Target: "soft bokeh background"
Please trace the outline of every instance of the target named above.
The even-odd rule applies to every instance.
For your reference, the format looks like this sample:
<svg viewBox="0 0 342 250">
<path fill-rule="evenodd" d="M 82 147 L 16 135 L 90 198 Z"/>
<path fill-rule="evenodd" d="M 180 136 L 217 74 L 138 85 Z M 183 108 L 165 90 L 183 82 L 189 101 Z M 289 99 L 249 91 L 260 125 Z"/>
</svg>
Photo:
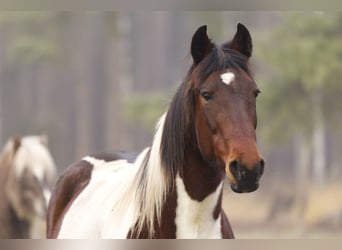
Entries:
<svg viewBox="0 0 342 250">
<path fill-rule="evenodd" d="M 49 145 L 60 172 L 73 162 L 91 152 L 120 150 L 139 151 L 151 143 L 155 123 L 167 107 L 170 99 L 191 64 L 189 50 L 192 34 L 200 25 L 207 24 L 209 35 L 219 44 L 232 38 L 239 21 L 250 29 L 254 44 L 252 63 L 255 77 L 262 92 L 257 102 L 258 118 L 258 142 L 266 161 L 266 168 L 259 191 L 249 194 L 235 194 L 228 189 L 224 198 L 224 206 L 233 226 L 237 238 L 342 238 L 342 97 L 342 12 L 183 12 L 139 11 L 135 12 L 0 12 L 0 145 L 2 146 L 10 136 L 43 133 L 49 135 Z"/>
</svg>

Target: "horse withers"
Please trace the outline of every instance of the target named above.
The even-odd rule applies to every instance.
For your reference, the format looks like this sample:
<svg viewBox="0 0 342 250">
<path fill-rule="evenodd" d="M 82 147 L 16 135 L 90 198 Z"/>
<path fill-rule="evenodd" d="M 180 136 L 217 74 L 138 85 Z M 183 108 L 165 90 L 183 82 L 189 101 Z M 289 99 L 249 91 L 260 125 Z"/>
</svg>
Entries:
<svg viewBox="0 0 342 250">
<path fill-rule="evenodd" d="M 52 157 L 47 147 L 47 136 L 27 136 L 21 138 L 17 137 L 9 139 L 5 145 L 0 157 L 0 238 L 46 238 L 46 219 L 47 207 L 51 192 L 51 188 L 55 180 L 55 165 Z"/>
<path fill-rule="evenodd" d="M 220 46 L 215 44 L 207 37 L 206 26 L 200 27 L 193 35 L 191 43 L 191 52 L 193 63 L 171 102 L 169 107 L 158 123 L 151 147 L 145 149 L 134 159 L 128 158 L 121 154 L 111 155 L 97 155 L 87 156 L 67 169 L 59 179 L 51 197 L 48 213 L 48 238 L 233 238 L 234 234 L 222 206 L 223 184 L 227 175 L 233 191 L 240 193 L 255 191 L 259 186 L 259 181 L 264 169 L 264 161 L 257 148 L 255 131 L 257 123 L 256 108 L 256 97 L 260 92 L 249 69 L 249 59 L 252 54 L 252 40 L 249 32 L 245 26 L 238 24 L 236 33 L 232 40 Z"/>
</svg>

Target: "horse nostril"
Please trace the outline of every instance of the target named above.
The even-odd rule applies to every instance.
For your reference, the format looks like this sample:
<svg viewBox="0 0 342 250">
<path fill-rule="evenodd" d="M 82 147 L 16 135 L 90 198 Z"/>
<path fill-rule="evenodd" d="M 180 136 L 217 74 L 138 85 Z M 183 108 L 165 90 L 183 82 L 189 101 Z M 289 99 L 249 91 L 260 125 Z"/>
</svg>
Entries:
<svg viewBox="0 0 342 250">
<path fill-rule="evenodd" d="M 241 179 L 245 179 L 247 175 L 247 173 L 246 168 L 243 167 L 239 169 L 240 171 L 240 173 Z"/>
<path fill-rule="evenodd" d="M 254 169 L 249 169 L 243 164 L 237 160 L 233 160 L 229 163 L 229 167 L 231 174 L 235 177 L 237 181 L 243 181 L 259 179 L 263 173 L 265 163 L 263 159 L 261 159 L 261 160 L 257 162 L 253 168 Z"/>
<path fill-rule="evenodd" d="M 260 162 L 260 166 L 263 167 L 264 167 L 265 163 L 264 159 L 261 159 Z"/>
<path fill-rule="evenodd" d="M 260 176 L 263 174 L 264 170 L 265 163 L 264 159 L 261 159 L 259 165 L 260 163 L 260 167 L 259 172 Z"/>
<path fill-rule="evenodd" d="M 258 177 L 261 177 L 262 173 L 263 175 L 265 162 L 263 159 L 261 159 L 254 168 L 253 172 L 256 174 L 257 174 Z"/>
<path fill-rule="evenodd" d="M 230 170 L 233 175 L 236 179 L 238 181 L 240 181 L 246 178 L 248 173 L 247 174 L 247 170 L 245 166 L 241 165 L 239 161 L 238 160 L 234 160 L 230 162 L 229 167 L 230 165 Z"/>
<path fill-rule="evenodd" d="M 231 171 L 231 172 L 235 173 L 238 172 L 239 168 L 239 162 L 236 160 L 234 160 L 230 162 L 229 167 Z"/>
<path fill-rule="evenodd" d="M 239 162 L 236 160 L 234 160 L 229 163 L 229 167 L 230 171 L 234 177 L 238 180 L 240 179 L 239 166 Z"/>
</svg>

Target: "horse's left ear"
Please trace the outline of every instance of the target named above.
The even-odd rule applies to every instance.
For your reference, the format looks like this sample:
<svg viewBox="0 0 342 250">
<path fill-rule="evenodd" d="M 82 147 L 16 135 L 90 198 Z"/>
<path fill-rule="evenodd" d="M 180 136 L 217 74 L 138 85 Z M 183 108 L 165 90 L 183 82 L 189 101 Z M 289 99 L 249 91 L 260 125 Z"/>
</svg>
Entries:
<svg viewBox="0 0 342 250">
<path fill-rule="evenodd" d="M 213 47 L 213 45 L 210 40 L 207 34 L 207 26 L 205 25 L 200 27 L 199 27 L 197 31 L 194 34 L 192 38 L 191 47 L 191 54 L 194 62 L 194 66 L 201 62 L 202 59 L 208 54 L 209 54 Z"/>
<path fill-rule="evenodd" d="M 39 139 L 42 145 L 47 146 L 48 146 L 48 140 L 49 142 L 48 137 L 46 134 L 41 134 L 43 135 L 40 135 Z"/>
<path fill-rule="evenodd" d="M 248 58 L 251 57 L 252 53 L 252 39 L 250 34 L 248 30 L 243 24 L 239 23 L 237 25 L 237 31 L 233 39 L 228 45 L 230 49 L 233 49 L 238 51 L 248 57 Z"/>
<path fill-rule="evenodd" d="M 20 146 L 21 144 L 21 138 L 17 136 L 15 136 L 12 138 L 13 142 L 13 152 L 16 153 L 16 152 Z"/>
</svg>

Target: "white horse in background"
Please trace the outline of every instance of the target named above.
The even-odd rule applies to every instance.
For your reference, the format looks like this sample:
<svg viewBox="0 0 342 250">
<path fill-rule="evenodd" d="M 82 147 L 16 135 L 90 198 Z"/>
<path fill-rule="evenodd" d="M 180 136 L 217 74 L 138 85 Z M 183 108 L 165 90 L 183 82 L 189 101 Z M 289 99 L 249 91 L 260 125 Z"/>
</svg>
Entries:
<svg viewBox="0 0 342 250">
<path fill-rule="evenodd" d="M 56 169 L 54 161 L 48 149 L 46 136 L 26 136 L 21 138 L 17 137 L 9 139 L 1 152 L 0 159 L 0 238 L 46 238 L 46 220 L 47 206 L 50 198 L 51 188 L 54 184 L 56 176 Z"/>
</svg>

